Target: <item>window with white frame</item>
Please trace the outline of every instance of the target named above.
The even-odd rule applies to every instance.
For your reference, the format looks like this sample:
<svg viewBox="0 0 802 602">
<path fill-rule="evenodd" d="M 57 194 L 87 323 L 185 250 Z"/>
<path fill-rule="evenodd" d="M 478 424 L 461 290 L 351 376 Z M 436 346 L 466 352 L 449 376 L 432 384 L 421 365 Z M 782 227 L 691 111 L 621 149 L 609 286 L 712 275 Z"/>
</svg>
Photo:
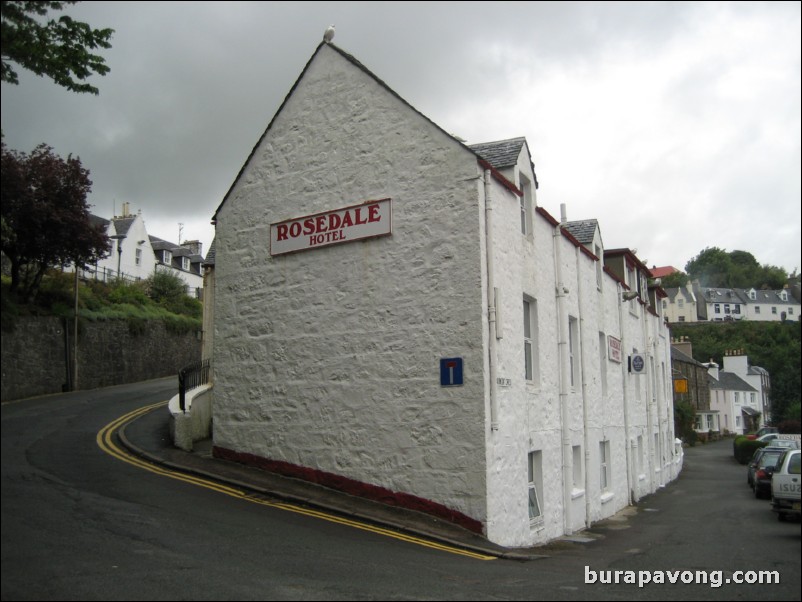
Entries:
<svg viewBox="0 0 802 602">
<path fill-rule="evenodd" d="M 761 313 L 760 310 L 760 306 L 755 306 L 755 312 L 756 314 L 760 314 Z"/>
<path fill-rule="evenodd" d="M 578 445 L 576 446 L 572 446 L 573 474 L 573 481 L 572 486 L 573 490 L 584 490 L 583 466 L 582 457 L 582 447 Z"/>
<path fill-rule="evenodd" d="M 136 249 L 135 252 L 135 264 L 136 266 L 140 266 L 142 261 L 142 250 L 140 249 Z"/>
<path fill-rule="evenodd" d="M 600 457 L 600 488 L 602 492 L 608 491 L 611 485 L 610 476 L 610 440 L 600 441 L 599 449 Z"/>
<path fill-rule="evenodd" d="M 714 312 L 715 314 L 719 314 L 721 313 L 721 309 L 720 304 L 714 304 Z"/>
<path fill-rule="evenodd" d="M 741 417 L 740 415 L 736 415 L 735 418 L 736 427 L 740 428 L 741 426 Z"/>
<path fill-rule="evenodd" d="M 190 259 L 186 257 L 182 257 L 182 269 L 189 272 L 191 263 L 190 264 Z"/>
<path fill-rule="evenodd" d="M 543 483 L 542 478 L 542 451 L 529 452 L 527 460 L 528 480 L 528 510 L 530 522 L 535 523 L 541 521 L 543 511 L 541 502 L 542 500 Z"/>
<path fill-rule="evenodd" d="M 578 323 L 577 319 L 569 316 L 569 363 L 570 383 L 571 387 L 575 387 L 580 380 L 579 368 L 580 370 L 579 354 Z"/>
<path fill-rule="evenodd" d="M 602 289 L 603 277 L 603 255 L 601 247 L 597 243 L 594 247 L 594 251 L 597 258 L 596 265 L 596 273 L 597 289 L 600 290 Z"/>
<path fill-rule="evenodd" d="M 523 303 L 523 322 L 524 344 L 525 380 L 534 383 L 539 381 L 537 341 L 538 326 L 537 313 L 537 304 L 536 300 L 529 298 L 524 298 Z"/>
<path fill-rule="evenodd" d="M 523 235 L 531 236 L 532 232 L 530 225 L 532 221 L 532 189 L 531 182 L 523 173 L 519 173 L 519 181 L 520 189 L 523 193 L 520 198 L 521 224 L 521 231 Z"/>
<path fill-rule="evenodd" d="M 172 255 L 171 251 L 167 250 L 163 250 L 162 255 L 162 262 L 167 265 L 170 265 L 172 261 Z"/>
</svg>

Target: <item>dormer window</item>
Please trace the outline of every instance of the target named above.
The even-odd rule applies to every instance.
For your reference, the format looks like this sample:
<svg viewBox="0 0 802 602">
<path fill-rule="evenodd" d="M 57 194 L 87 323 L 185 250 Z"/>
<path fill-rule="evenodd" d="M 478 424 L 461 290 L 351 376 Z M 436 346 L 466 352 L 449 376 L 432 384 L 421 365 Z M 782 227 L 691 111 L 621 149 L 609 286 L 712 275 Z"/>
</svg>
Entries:
<svg viewBox="0 0 802 602">
<path fill-rule="evenodd" d="M 167 250 L 163 250 L 162 255 L 162 263 L 167 264 L 165 265 L 170 265 L 172 261 L 172 255 L 171 251 Z"/>
<path fill-rule="evenodd" d="M 752 300 L 756 300 L 757 296 L 756 291 L 753 289 L 751 289 L 748 293 L 749 298 Z"/>
<path fill-rule="evenodd" d="M 190 262 L 189 258 L 185 257 L 182 257 L 182 269 L 186 271 L 190 271 Z"/>
<path fill-rule="evenodd" d="M 788 300 L 788 296 L 787 291 L 783 290 L 780 294 L 780 297 L 782 301 L 787 302 Z"/>
</svg>

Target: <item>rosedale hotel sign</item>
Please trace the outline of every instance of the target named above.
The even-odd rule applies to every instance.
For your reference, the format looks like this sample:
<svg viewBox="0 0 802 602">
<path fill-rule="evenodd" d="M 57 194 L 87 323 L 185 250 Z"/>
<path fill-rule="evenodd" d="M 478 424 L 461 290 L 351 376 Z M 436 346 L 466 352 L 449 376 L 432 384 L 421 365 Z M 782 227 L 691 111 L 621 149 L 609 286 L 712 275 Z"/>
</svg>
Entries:
<svg viewBox="0 0 802 602">
<path fill-rule="evenodd" d="M 379 200 L 369 201 L 357 205 L 271 224 L 270 235 L 270 252 L 273 256 L 359 240 L 392 234 L 392 215 L 391 198 Z"/>
</svg>

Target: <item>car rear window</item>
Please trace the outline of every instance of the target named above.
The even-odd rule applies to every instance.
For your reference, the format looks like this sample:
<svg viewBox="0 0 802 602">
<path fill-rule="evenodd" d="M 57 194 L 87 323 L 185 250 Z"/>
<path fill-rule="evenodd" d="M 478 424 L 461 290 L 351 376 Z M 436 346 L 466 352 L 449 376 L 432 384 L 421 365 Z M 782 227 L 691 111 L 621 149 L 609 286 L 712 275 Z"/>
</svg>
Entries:
<svg viewBox="0 0 802 602">
<path fill-rule="evenodd" d="M 789 462 L 789 474 L 800 474 L 800 469 L 802 454 L 797 453 L 792 455 Z"/>
</svg>

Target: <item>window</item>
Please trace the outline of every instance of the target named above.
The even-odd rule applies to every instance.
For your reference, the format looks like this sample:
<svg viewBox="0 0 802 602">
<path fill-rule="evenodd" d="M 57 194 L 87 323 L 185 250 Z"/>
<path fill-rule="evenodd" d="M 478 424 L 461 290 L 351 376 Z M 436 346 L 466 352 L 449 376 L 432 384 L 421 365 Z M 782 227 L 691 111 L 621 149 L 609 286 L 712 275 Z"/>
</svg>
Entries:
<svg viewBox="0 0 802 602">
<path fill-rule="evenodd" d="M 609 440 L 600 442 L 600 487 L 601 491 L 608 491 L 610 487 L 610 467 L 609 463 L 610 459 L 610 444 Z"/>
<path fill-rule="evenodd" d="M 725 304 L 724 307 L 724 312 L 725 314 L 729 314 L 731 313 L 730 306 L 729 304 Z"/>
<path fill-rule="evenodd" d="M 531 229 L 529 225 L 531 223 L 532 201 L 532 189 L 530 181 L 521 173 L 519 173 L 519 183 L 522 194 L 520 198 L 521 224 L 521 233 L 524 235 L 531 235 Z"/>
<path fill-rule="evenodd" d="M 772 308 L 772 314 L 775 315 L 777 314 L 777 308 L 778 307 L 774 306 Z"/>
<path fill-rule="evenodd" d="M 756 314 L 760 314 L 760 306 L 755 306 L 755 312 Z"/>
<path fill-rule="evenodd" d="M 164 250 L 162 253 L 162 262 L 165 264 L 170 265 L 172 260 L 172 253 L 168 250 Z"/>
<path fill-rule="evenodd" d="M 736 392 L 738 391 L 734 392 L 734 401 L 736 404 L 740 403 L 740 392 Z"/>
<path fill-rule="evenodd" d="M 537 322 L 537 304 L 535 300 L 526 298 L 523 301 L 524 358 L 525 364 L 525 380 L 532 382 L 539 382 L 537 343 L 538 320 Z"/>
<path fill-rule="evenodd" d="M 713 416 L 712 414 L 708 414 L 706 415 L 707 419 L 707 429 L 709 430 L 713 430 Z"/>
<path fill-rule="evenodd" d="M 735 304 L 733 309 L 733 313 L 737 315 L 741 313 L 741 309 L 739 304 Z"/>
<path fill-rule="evenodd" d="M 603 270 L 603 255 L 601 247 L 597 244 L 598 245 L 594 245 L 594 251 L 597 258 L 596 265 L 596 273 L 597 289 L 600 290 L 602 289 L 602 284 L 603 280 L 602 276 Z"/>
<path fill-rule="evenodd" d="M 721 313 L 721 309 L 720 304 L 714 304 L 714 312 L 715 314 L 719 314 Z"/>
<path fill-rule="evenodd" d="M 575 387 L 580 380 L 579 369 L 579 354 L 578 331 L 578 323 L 577 319 L 573 317 L 569 317 L 569 363 L 570 381 L 571 387 Z"/>
<path fill-rule="evenodd" d="M 182 257 L 182 269 L 186 271 L 190 271 L 190 262 L 189 258 L 185 257 Z"/>
<path fill-rule="evenodd" d="M 679 322 L 685 322 L 685 316 L 679 316 L 678 319 Z"/>
<path fill-rule="evenodd" d="M 736 425 L 736 427 L 740 428 L 741 426 L 741 419 L 740 415 L 736 415 L 735 419 Z"/>
<path fill-rule="evenodd" d="M 794 311 L 793 307 L 789 307 L 788 310 L 788 314 L 790 315 L 794 315 Z"/>
<path fill-rule="evenodd" d="M 135 264 L 136 266 L 140 266 L 142 261 L 142 250 L 140 249 L 136 249 L 135 252 Z"/>
<path fill-rule="evenodd" d="M 680 298 L 679 298 L 677 302 L 679 308 L 684 308 L 684 299 Z"/>
<path fill-rule="evenodd" d="M 536 451 L 528 453 L 528 505 L 530 522 L 539 522 L 542 518 L 542 507 L 541 503 L 542 495 L 542 451 Z"/>
<path fill-rule="evenodd" d="M 573 490 L 584 490 L 583 468 L 581 446 L 572 446 L 573 470 Z"/>
</svg>

